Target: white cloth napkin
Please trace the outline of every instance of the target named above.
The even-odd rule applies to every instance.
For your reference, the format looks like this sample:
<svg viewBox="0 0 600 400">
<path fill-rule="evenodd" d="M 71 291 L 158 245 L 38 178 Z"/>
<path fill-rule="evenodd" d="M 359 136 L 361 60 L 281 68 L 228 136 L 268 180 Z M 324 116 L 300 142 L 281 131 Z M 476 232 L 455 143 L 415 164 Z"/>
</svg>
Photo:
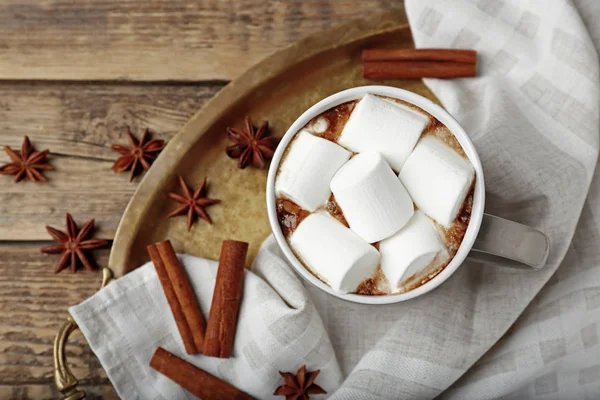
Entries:
<svg viewBox="0 0 600 400">
<path fill-rule="evenodd" d="M 229 359 L 212 358 L 201 355 L 187 355 L 153 265 L 148 263 L 115 281 L 81 304 L 70 309 L 71 314 L 101 362 L 121 399 L 186 399 L 194 397 L 148 366 L 156 347 L 162 347 L 212 374 L 225 380 L 258 399 L 277 399 L 271 394 L 283 381 L 278 371 L 295 371 L 305 363 L 310 370 L 321 369 L 317 384 L 331 393 L 341 384 L 342 374 L 329 339 L 319 316 L 297 276 L 285 262 L 274 239 L 270 237 L 262 246 L 253 266 L 253 272 L 246 273 L 242 300 L 234 345 L 234 356 Z M 186 255 L 180 257 L 190 279 L 204 315 L 208 317 L 216 276 L 217 262 Z"/>
<path fill-rule="evenodd" d="M 457 80 L 425 80 L 447 109 L 462 123 L 478 149 L 485 172 L 488 212 L 536 227 L 550 235 L 551 251 L 546 268 L 540 271 L 514 270 L 468 261 L 440 288 L 415 300 L 391 306 L 360 306 L 337 300 L 310 286 L 304 289 L 269 238 L 263 246 L 246 281 L 233 358 L 225 361 L 199 356 L 185 358 L 256 397 L 266 400 L 281 381 L 276 370 L 294 371 L 303 364 L 322 371 L 317 381 L 335 399 L 499 399 L 600 399 L 600 178 L 596 175 L 599 138 L 599 77 L 597 50 L 600 45 L 600 4 L 595 0 L 581 0 L 575 5 L 566 0 L 407 0 L 407 9 L 417 47 L 448 47 L 477 49 L 480 61 L 478 78 Z M 123 399 L 186 399 L 183 390 L 149 369 L 148 362 L 157 345 L 183 356 L 183 348 L 152 266 L 144 266 L 112 284 L 70 311 Z M 182 256 L 207 316 L 215 277 L 215 262 Z"/>
</svg>

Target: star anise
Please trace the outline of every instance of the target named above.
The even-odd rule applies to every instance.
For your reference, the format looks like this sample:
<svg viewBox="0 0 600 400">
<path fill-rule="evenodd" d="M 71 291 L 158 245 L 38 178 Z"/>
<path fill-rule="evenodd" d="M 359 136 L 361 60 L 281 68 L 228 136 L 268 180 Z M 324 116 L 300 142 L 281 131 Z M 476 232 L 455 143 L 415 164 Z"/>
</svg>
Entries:
<svg viewBox="0 0 600 400">
<path fill-rule="evenodd" d="M 187 213 L 187 229 L 190 230 L 193 223 L 199 217 L 211 224 L 213 224 L 208 214 L 206 213 L 205 208 L 211 205 L 219 203 L 221 200 L 206 198 L 206 186 L 207 178 L 205 177 L 194 192 L 188 187 L 183 178 L 179 176 L 179 182 L 183 195 L 171 192 L 167 195 L 181 204 L 182 205 L 168 215 L 170 217 L 181 215 Z"/>
<path fill-rule="evenodd" d="M 57 273 L 69 266 L 72 272 L 76 272 L 78 261 L 82 264 L 89 270 L 93 270 L 94 267 L 87 257 L 85 253 L 87 251 L 107 246 L 109 244 L 107 240 L 93 239 L 87 239 L 93 232 L 94 219 L 89 221 L 78 231 L 76 224 L 71 215 L 67 212 L 66 217 L 66 233 L 46 225 L 46 231 L 60 244 L 43 247 L 40 252 L 51 254 L 57 254 L 61 253 L 61 257 L 56 268 L 55 273 Z"/>
<path fill-rule="evenodd" d="M 285 396 L 286 400 L 308 400 L 310 394 L 326 394 L 327 392 L 319 386 L 314 383 L 321 370 L 317 370 L 312 372 L 306 372 L 306 366 L 304 365 L 298 370 L 296 375 L 289 372 L 279 372 L 282 377 L 284 378 L 285 384 L 277 387 L 273 394 L 280 396 Z"/>
<path fill-rule="evenodd" d="M 114 163 L 112 168 L 115 173 L 119 173 L 130 170 L 130 182 L 140 171 L 140 166 L 144 171 L 148 170 L 160 151 L 164 148 L 164 141 L 156 139 L 149 140 L 149 129 L 146 129 L 143 134 L 141 140 L 138 141 L 132 134 L 128 127 L 126 134 L 127 134 L 131 147 L 120 144 L 116 144 L 112 145 L 112 149 L 122 154 Z"/>
<path fill-rule="evenodd" d="M 25 177 L 30 181 L 48 181 L 38 170 L 55 170 L 52 166 L 45 163 L 49 150 L 39 151 L 35 151 L 31 145 L 29 138 L 25 135 L 22 147 L 21 152 L 17 152 L 5 145 L 4 149 L 10 158 L 11 162 L 0 167 L 0 173 L 7 175 L 15 175 L 14 182 L 19 182 Z"/>
<path fill-rule="evenodd" d="M 227 129 L 228 136 L 234 144 L 226 148 L 227 155 L 231 158 L 239 158 L 238 167 L 242 169 L 251 163 L 257 168 L 262 169 L 266 167 L 266 162 L 272 158 L 275 150 L 279 142 L 279 138 L 269 137 L 269 131 L 268 122 L 265 120 L 257 131 L 250 117 L 246 117 L 246 125 L 245 130 L 229 127 Z"/>
</svg>

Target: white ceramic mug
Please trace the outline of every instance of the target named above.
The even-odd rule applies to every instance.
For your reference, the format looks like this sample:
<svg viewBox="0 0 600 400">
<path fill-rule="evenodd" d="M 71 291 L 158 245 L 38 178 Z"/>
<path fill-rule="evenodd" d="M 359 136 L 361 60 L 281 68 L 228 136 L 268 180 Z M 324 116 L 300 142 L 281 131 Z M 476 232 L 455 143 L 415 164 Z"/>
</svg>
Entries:
<svg viewBox="0 0 600 400">
<path fill-rule="evenodd" d="M 279 246 L 297 273 L 314 285 L 332 295 L 353 302 L 367 304 L 389 304 L 407 300 L 429 292 L 443 283 L 455 272 L 469 254 L 477 252 L 481 259 L 487 256 L 501 257 L 507 261 L 539 270 L 545 264 L 549 249 L 548 238 L 543 233 L 524 225 L 489 215 L 484 214 L 485 196 L 484 174 L 476 149 L 461 125 L 445 110 L 428 99 L 412 92 L 393 87 L 381 86 L 365 86 L 348 89 L 325 98 L 304 112 L 290 127 L 282 139 L 272 159 L 268 176 L 266 192 L 268 216 L 272 231 Z M 381 296 L 374 296 L 339 293 L 324 283 L 307 270 L 294 254 L 285 239 L 278 221 L 275 200 L 275 178 L 283 154 L 294 135 L 313 118 L 325 111 L 343 103 L 361 98 L 368 93 L 396 98 L 414 104 L 431 114 L 447 127 L 455 135 L 475 169 L 476 176 L 471 217 L 465 236 L 455 256 L 443 270 L 431 280 L 412 290 L 404 293 Z"/>
</svg>

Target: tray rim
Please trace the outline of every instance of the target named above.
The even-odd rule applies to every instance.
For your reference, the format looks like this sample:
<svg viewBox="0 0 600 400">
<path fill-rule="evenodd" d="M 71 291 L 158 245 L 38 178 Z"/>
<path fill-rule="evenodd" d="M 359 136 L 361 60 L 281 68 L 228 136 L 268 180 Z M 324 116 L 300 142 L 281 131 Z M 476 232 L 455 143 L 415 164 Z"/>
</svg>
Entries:
<svg viewBox="0 0 600 400">
<path fill-rule="evenodd" d="M 143 222 L 144 217 L 158 192 L 154 188 L 161 185 L 170 178 L 181 157 L 185 155 L 189 148 L 203 136 L 213 124 L 225 114 L 231 106 L 236 104 L 260 86 L 294 66 L 323 52 L 330 51 L 357 41 L 384 34 L 409 28 L 409 24 L 404 6 L 400 6 L 392 12 L 380 13 L 337 26 L 333 28 L 315 33 L 271 54 L 250 68 L 244 73 L 230 82 L 192 116 L 169 142 L 140 182 L 129 201 L 123 213 L 115 234 L 109 258 L 108 266 L 117 278 L 126 273 L 133 243 Z M 332 37 L 340 38 L 332 45 Z M 378 23 L 373 26 L 373 20 Z"/>
</svg>

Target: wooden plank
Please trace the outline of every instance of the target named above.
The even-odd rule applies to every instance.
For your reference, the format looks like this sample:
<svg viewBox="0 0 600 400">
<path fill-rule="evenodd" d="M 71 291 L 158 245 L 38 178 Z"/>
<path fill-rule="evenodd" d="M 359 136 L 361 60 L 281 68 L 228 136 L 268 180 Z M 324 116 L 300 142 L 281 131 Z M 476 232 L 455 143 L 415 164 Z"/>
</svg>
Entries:
<svg viewBox="0 0 600 400">
<path fill-rule="evenodd" d="M 66 271 L 59 274 L 52 273 L 58 256 L 41 255 L 38 244 L 0 244 L 0 355 L 0 398 L 36 399 L 45 398 L 59 398 L 53 383 L 53 352 L 52 348 L 55 335 L 67 316 L 68 307 L 77 304 L 96 292 L 101 284 L 101 274 L 97 271 L 79 270 L 76 274 Z M 90 394 L 90 398 L 117 398 L 99 362 L 90 349 L 80 332 L 76 331 L 68 341 L 67 352 L 67 359 L 74 375 L 82 382 L 82 388 Z M 93 253 L 98 265 L 107 265 L 109 250 L 99 250 Z"/>
<path fill-rule="evenodd" d="M 65 212 L 71 211 L 79 223 L 96 217 L 98 237 L 113 238 L 122 213 L 137 185 L 128 181 L 128 174 L 116 174 L 110 169 L 118 154 L 109 149 L 113 142 L 126 143 L 125 127 L 130 125 L 134 132 L 141 134 L 145 127 L 149 127 L 156 137 L 169 140 L 201 106 L 221 88 L 223 84 L 169 84 L 32 82 L 28 83 L 0 82 L 0 144 L 19 149 L 24 135 L 28 135 L 37 149 L 51 149 L 50 162 L 57 170 L 46 173 L 49 183 L 22 182 L 14 184 L 11 176 L 0 176 L 0 240 L 49 240 L 44 227 L 47 223 L 62 230 Z M 7 155 L 0 151 L 0 166 L 9 160 Z"/>
<path fill-rule="evenodd" d="M 193 2 L 186 0 L 83 0 L 73 1 L 53 0 L 21 1 L 13 0 L 0 3 L 0 79 L 123 80 L 138 80 L 153 81 L 176 80 L 188 81 L 217 79 L 230 80 L 266 56 L 312 33 L 374 13 L 382 12 L 403 6 L 401 1 L 359 0 L 292 0 L 275 2 L 264 0 L 232 1 L 212 0 Z"/>
</svg>

